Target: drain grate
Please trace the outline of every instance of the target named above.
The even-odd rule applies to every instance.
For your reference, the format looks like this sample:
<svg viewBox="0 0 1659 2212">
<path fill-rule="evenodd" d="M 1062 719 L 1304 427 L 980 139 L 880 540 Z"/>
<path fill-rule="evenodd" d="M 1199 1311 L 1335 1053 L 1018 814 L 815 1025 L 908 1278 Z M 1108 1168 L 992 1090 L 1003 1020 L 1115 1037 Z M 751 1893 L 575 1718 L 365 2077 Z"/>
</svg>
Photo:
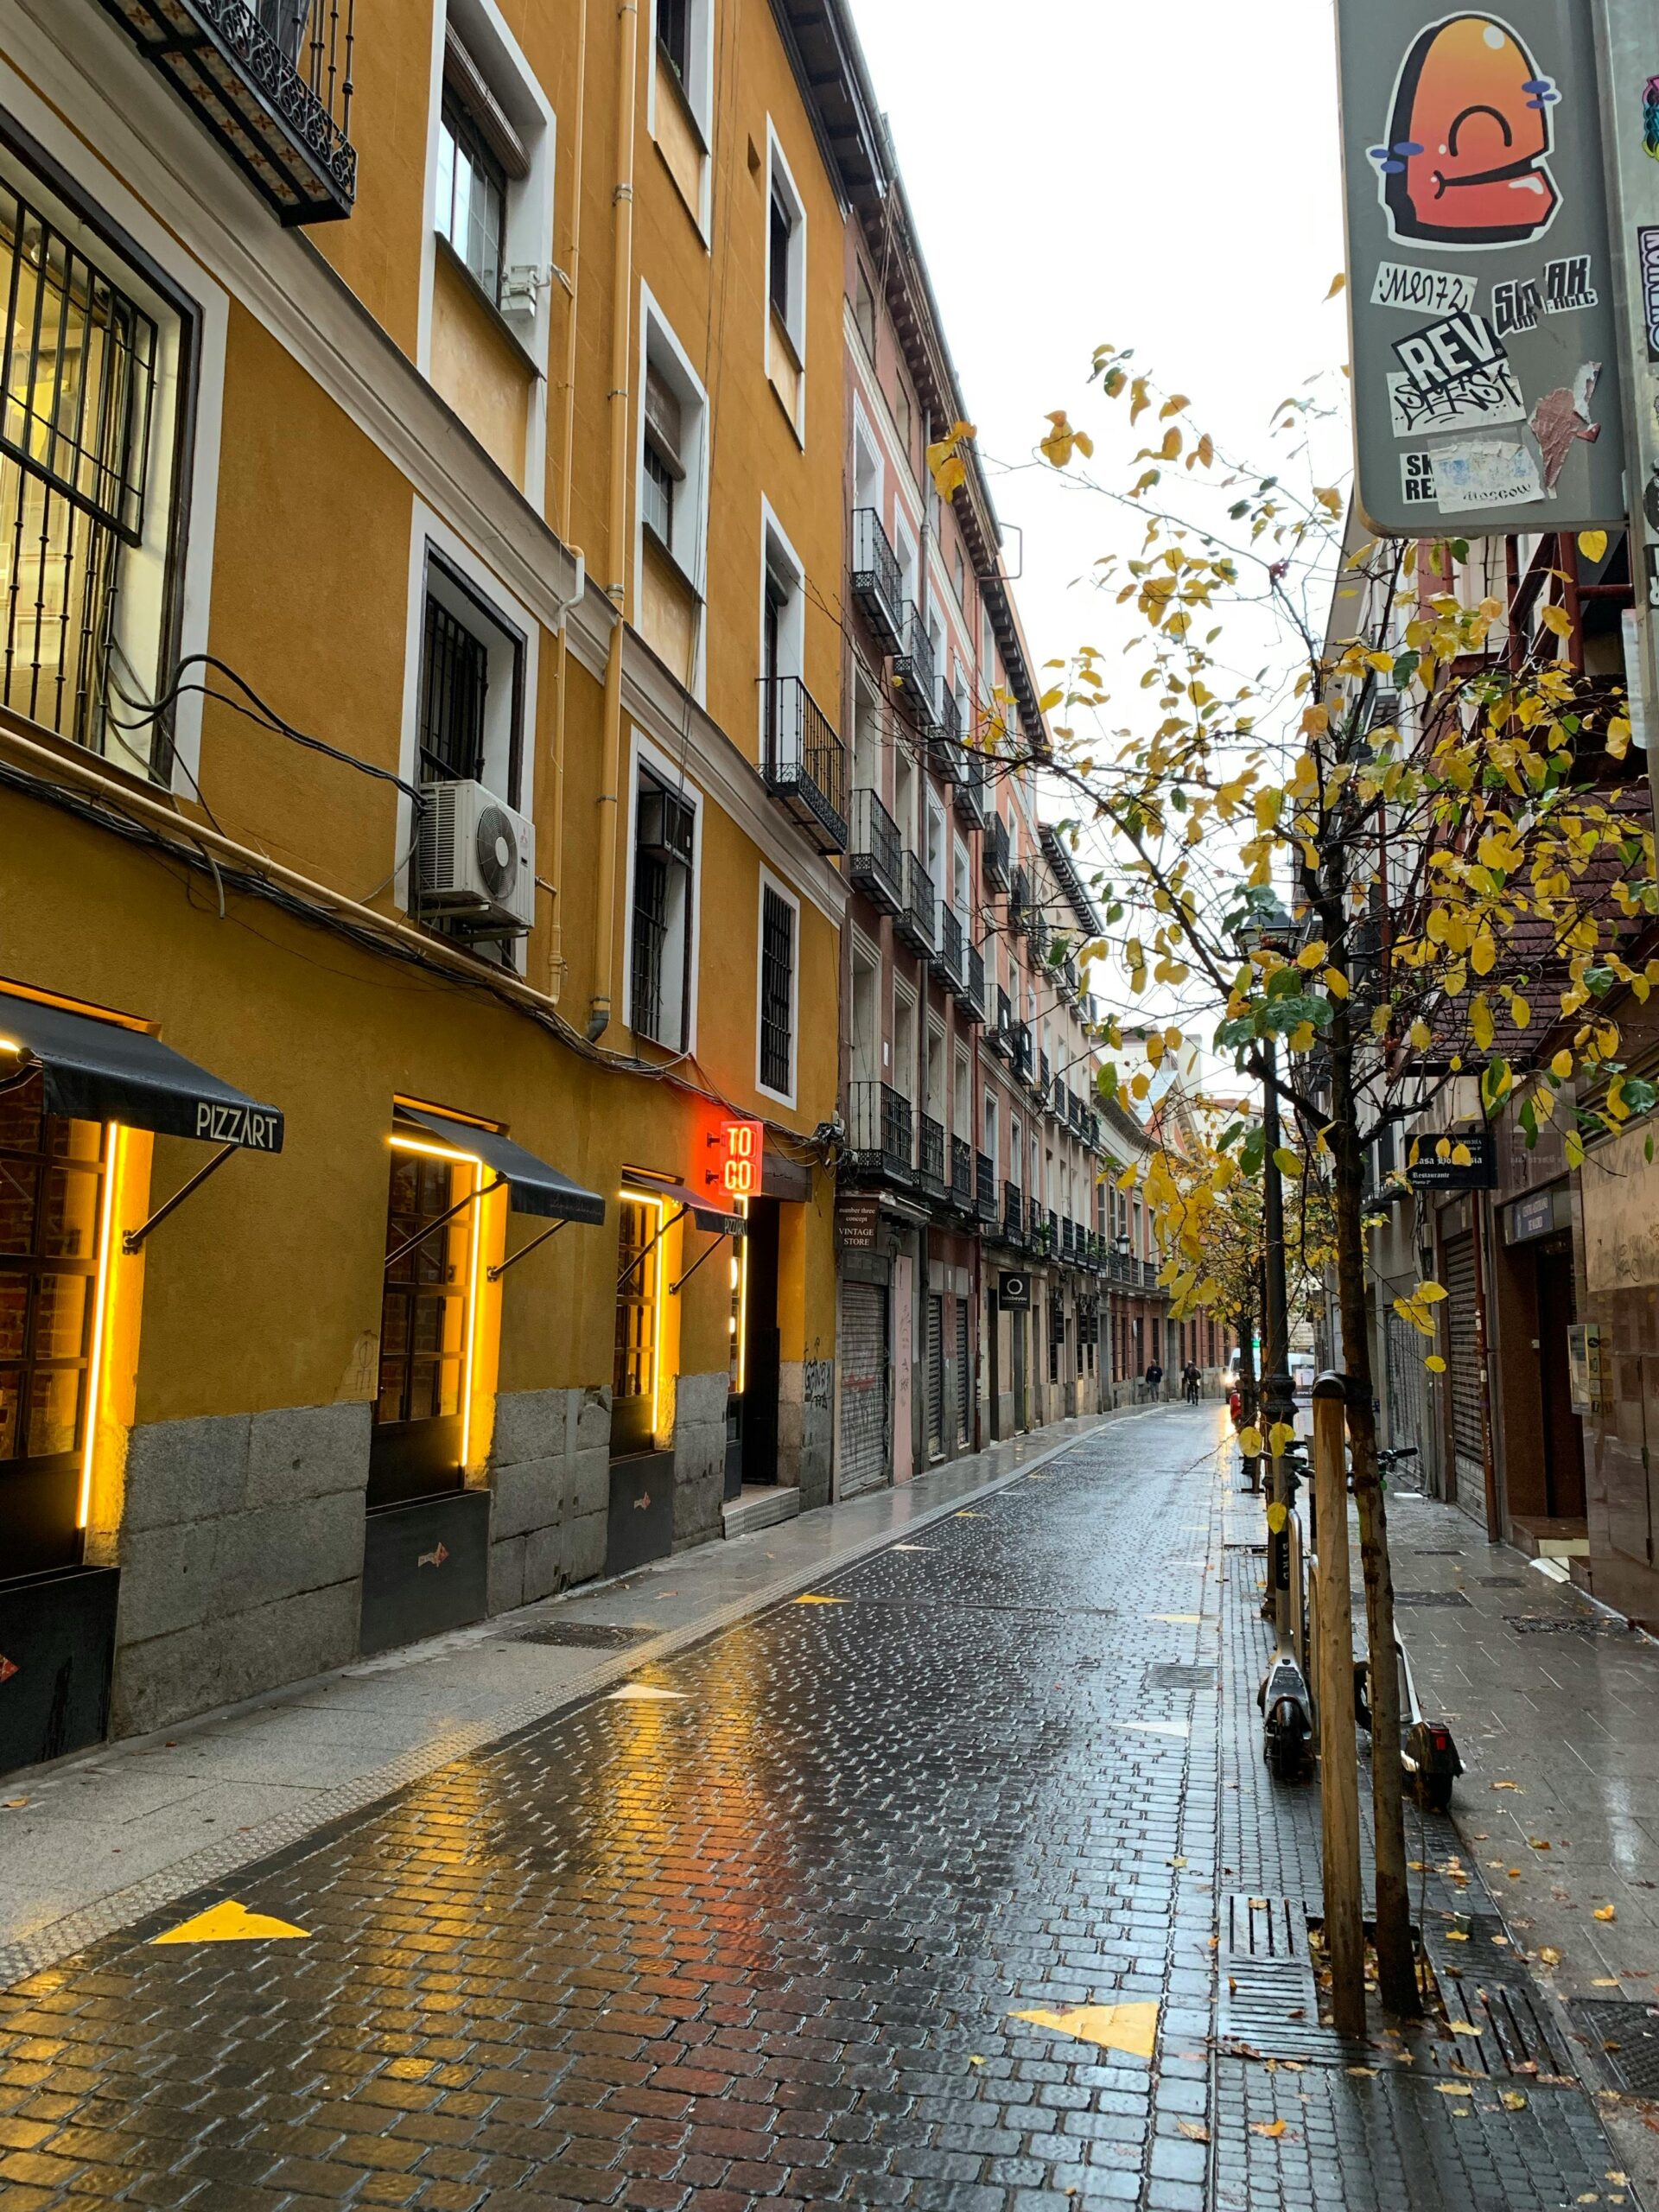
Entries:
<svg viewBox="0 0 1659 2212">
<path fill-rule="evenodd" d="M 1569 2001 L 1567 2009 L 1598 2073 L 1612 2087 L 1629 2094 L 1659 2098 L 1659 2007 L 1619 1999 L 1579 1999 Z"/>
<path fill-rule="evenodd" d="M 546 1645 L 601 1649 L 620 1649 L 661 1632 L 656 1627 L 583 1623 L 554 1623 L 524 1631 L 516 1640 Z"/>
<path fill-rule="evenodd" d="M 1214 1690 L 1217 1686 L 1217 1669 L 1213 1664 L 1179 1662 L 1161 1662 L 1147 1667 L 1143 1684 L 1147 1690 L 1159 1689 L 1190 1693 Z"/>
<path fill-rule="evenodd" d="M 1518 1588 L 1523 1586 L 1522 1577 L 1503 1573 L 1475 1578 L 1478 1586 L 1488 1588 Z"/>
<path fill-rule="evenodd" d="M 1454 2031 L 1452 2044 L 1440 2046 L 1440 2054 L 1462 2071 L 1497 2077 L 1514 2074 L 1570 2076 L 1573 2071 L 1571 2056 L 1547 2005 L 1496 1913 L 1478 1913 L 1430 1922 L 1424 1932 L 1424 1945 Z M 1476 2036 L 1456 2033 L 1457 2026 L 1476 2029 Z"/>
<path fill-rule="evenodd" d="M 1235 1893 L 1224 1898 L 1220 1916 L 1218 2037 L 1236 2053 L 1277 2062 L 1338 2065 L 1354 2056 L 1343 2039 L 1320 2024 L 1318 1993 L 1307 1939 L 1307 1904 L 1304 1898 Z"/>
<path fill-rule="evenodd" d="M 1632 1633 L 1628 1624 L 1597 1615 L 1569 1616 L 1541 1615 L 1505 1616 L 1509 1626 L 1516 1633 L 1552 1633 L 1572 1634 L 1587 1637 L 1625 1637 Z"/>
<path fill-rule="evenodd" d="M 1468 1608 L 1470 1600 L 1461 1590 L 1451 1591 L 1395 1592 L 1395 1603 L 1397 1607 L 1436 1608 Z"/>
<path fill-rule="evenodd" d="M 1454 1547 L 1451 1548 L 1414 1548 L 1408 1554 L 1411 1559 L 1436 1558 L 1462 1559 L 1465 1554 L 1462 1548 Z"/>
</svg>

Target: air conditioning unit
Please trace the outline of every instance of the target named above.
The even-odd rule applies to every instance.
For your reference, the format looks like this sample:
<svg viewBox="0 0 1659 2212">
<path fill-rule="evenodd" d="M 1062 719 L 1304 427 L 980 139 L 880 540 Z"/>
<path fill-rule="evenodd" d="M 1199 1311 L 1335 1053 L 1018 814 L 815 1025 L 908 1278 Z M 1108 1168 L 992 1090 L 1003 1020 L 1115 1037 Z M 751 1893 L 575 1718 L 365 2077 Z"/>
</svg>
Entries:
<svg viewBox="0 0 1659 2212">
<path fill-rule="evenodd" d="M 534 826 L 478 781 L 442 781 L 423 785 L 423 811 L 418 844 L 419 897 L 423 911 L 447 915 L 486 936 L 525 934 L 533 925 L 535 894 Z"/>
<path fill-rule="evenodd" d="M 679 797 L 661 786 L 645 785 L 639 792 L 638 804 L 637 849 L 652 858 L 690 870 L 692 867 L 695 819 L 693 808 Z"/>
</svg>

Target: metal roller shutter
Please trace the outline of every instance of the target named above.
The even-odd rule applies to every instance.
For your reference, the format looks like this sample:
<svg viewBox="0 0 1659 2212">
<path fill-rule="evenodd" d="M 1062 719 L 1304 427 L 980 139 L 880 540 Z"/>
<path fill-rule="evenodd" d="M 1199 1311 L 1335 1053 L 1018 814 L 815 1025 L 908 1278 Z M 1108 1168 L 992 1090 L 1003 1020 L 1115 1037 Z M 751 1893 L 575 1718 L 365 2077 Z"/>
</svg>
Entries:
<svg viewBox="0 0 1659 2212">
<path fill-rule="evenodd" d="M 1478 1356 L 1476 1322 L 1476 1271 L 1472 1236 L 1465 1235 L 1447 1240 L 1444 1247 L 1443 1281 L 1446 1291 L 1448 1383 L 1450 1389 L 1455 1476 L 1459 1496 L 1473 1504 L 1484 1496 L 1484 1381 Z"/>
<path fill-rule="evenodd" d="M 966 1443 L 971 1438 L 973 1407 L 973 1376 L 969 1363 L 969 1320 L 968 1302 L 960 1297 L 956 1301 L 957 1323 L 956 1344 L 957 1392 L 958 1442 Z"/>
<path fill-rule="evenodd" d="M 944 1389 L 944 1358 L 943 1297 L 931 1293 L 926 1301 L 926 1432 L 929 1457 L 937 1456 L 943 1452 Z"/>
<path fill-rule="evenodd" d="M 847 1281 L 842 1287 L 839 1348 L 841 1395 L 839 1497 L 846 1498 L 883 1486 L 888 1480 L 887 1359 L 888 1294 L 881 1286 Z"/>
</svg>

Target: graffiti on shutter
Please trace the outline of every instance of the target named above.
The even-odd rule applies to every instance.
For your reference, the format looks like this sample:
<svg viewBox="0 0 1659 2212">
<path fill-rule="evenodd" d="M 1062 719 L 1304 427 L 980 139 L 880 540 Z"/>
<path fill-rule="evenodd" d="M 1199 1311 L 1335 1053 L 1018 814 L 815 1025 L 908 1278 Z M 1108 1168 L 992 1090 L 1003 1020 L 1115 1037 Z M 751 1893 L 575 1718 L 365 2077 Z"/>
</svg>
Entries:
<svg viewBox="0 0 1659 2212">
<path fill-rule="evenodd" d="M 1443 1281 L 1446 1292 L 1448 1380 L 1451 1395 L 1452 1440 L 1457 1484 L 1459 1493 L 1471 1503 L 1484 1497 L 1484 1377 L 1477 1348 L 1475 1258 L 1472 1236 L 1449 1238 L 1444 1248 Z M 1431 1348 L 1425 1339 L 1423 1351 Z"/>
<path fill-rule="evenodd" d="M 888 1480 L 887 1339 L 887 1291 L 880 1287 L 850 1281 L 842 1285 L 839 1347 L 841 1395 L 839 1497 L 849 1497 L 884 1485 Z"/>
</svg>

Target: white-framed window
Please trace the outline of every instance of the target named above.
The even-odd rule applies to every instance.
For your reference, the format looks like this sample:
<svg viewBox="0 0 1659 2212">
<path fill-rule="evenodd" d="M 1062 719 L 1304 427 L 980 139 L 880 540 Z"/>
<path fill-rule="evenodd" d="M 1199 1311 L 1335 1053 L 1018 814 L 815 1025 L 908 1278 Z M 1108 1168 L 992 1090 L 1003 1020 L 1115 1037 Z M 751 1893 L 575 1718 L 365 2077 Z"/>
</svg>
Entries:
<svg viewBox="0 0 1659 2212">
<path fill-rule="evenodd" d="M 636 729 L 632 741 L 630 771 L 632 813 L 629 836 L 626 959 L 628 984 L 627 1022 L 634 1033 L 677 1052 L 694 1050 L 702 823 L 702 794 L 686 781 L 677 763 Z"/>
<path fill-rule="evenodd" d="M 855 931 L 851 944 L 851 1071 L 854 1082 L 866 1084 L 880 1081 L 883 1072 L 883 1041 L 880 1018 L 880 957 L 879 949 Z"/>
<path fill-rule="evenodd" d="M 891 1086 L 907 1100 L 913 1100 L 918 1079 L 917 1033 L 917 1001 L 914 991 L 895 973 L 893 983 L 893 1063 L 891 1073 Z"/>
<path fill-rule="evenodd" d="M 430 542 L 427 543 L 416 742 L 417 776 L 422 785 L 454 781 L 481 782 L 512 807 L 519 809 L 524 782 L 525 633 L 453 559 Z"/>
<path fill-rule="evenodd" d="M 913 602 L 917 598 L 919 583 L 919 560 L 916 540 L 902 512 L 895 512 L 893 542 L 899 569 L 899 593 L 901 602 Z"/>
<path fill-rule="evenodd" d="M 871 790 L 880 795 L 882 788 L 881 754 L 883 738 L 881 702 L 873 686 L 861 671 L 855 671 L 853 728 L 853 788 Z"/>
<path fill-rule="evenodd" d="M 995 1172 L 998 1165 L 999 1106 L 995 1095 L 988 1090 L 983 1093 L 982 1112 L 982 1148 L 985 1155 L 991 1162 Z"/>
<path fill-rule="evenodd" d="M 852 301 L 855 324 L 873 365 L 876 356 L 877 313 L 874 285 L 861 259 L 855 259 Z"/>
<path fill-rule="evenodd" d="M 970 942 L 971 892 L 971 871 L 969 850 L 963 840 L 958 836 L 953 838 L 950 897 L 951 905 L 963 932 L 965 944 Z"/>
<path fill-rule="evenodd" d="M 796 1081 L 800 904 L 798 898 L 763 868 L 760 873 L 758 944 L 757 1089 L 788 1107 L 795 1103 Z"/>
<path fill-rule="evenodd" d="M 797 682 L 803 675 L 804 646 L 804 597 L 803 565 L 768 503 L 763 498 L 760 537 L 762 555 L 759 668 L 762 753 L 768 760 L 795 760 L 802 741 L 802 715 Z"/>
<path fill-rule="evenodd" d="M 710 137 L 709 118 L 712 76 L 713 0 L 654 0 L 655 44 L 658 53 L 706 144 Z"/>
<path fill-rule="evenodd" d="M 773 328 L 780 327 L 793 350 L 797 366 L 805 363 L 806 308 L 806 218 L 804 206 L 772 125 L 768 122 L 766 278 L 768 307 Z"/>
<path fill-rule="evenodd" d="M 691 594 L 692 645 L 685 673 L 688 688 L 701 696 L 704 652 L 703 627 L 708 505 L 708 406 L 705 388 L 648 288 L 642 284 L 637 470 L 638 502 L 635 603 L 640 602 L 647 541 L 668 558 Z"/>
<path fill-rule="evenodd" d="M 883 511 L 885 468 L 880 446 L 866 418 L 861 406 L 855 395 L 853 411 L 853 504 L 855 510 L 871 510 L 886 531 Z"/>
</svg>

